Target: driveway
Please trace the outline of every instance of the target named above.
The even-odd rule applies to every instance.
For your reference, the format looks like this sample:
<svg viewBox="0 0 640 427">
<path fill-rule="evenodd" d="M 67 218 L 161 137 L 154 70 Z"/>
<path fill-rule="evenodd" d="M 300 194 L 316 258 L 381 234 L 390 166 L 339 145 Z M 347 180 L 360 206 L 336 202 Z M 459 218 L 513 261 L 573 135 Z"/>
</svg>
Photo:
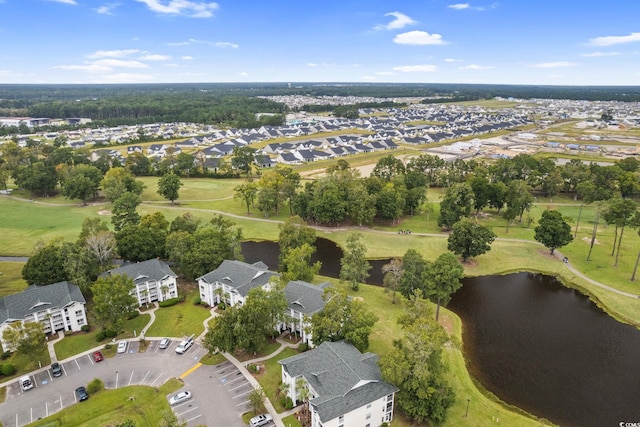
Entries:
<svg viewBox="0 0 640 427">
<path fill-rule="evenodd" d="M 63 375 L 57 378 L 52 377 L 48 366 L 31 374 L 36 387 L 24 393 L 16 381 L 8 384 L 5 402 L 0 405 L 0 421 L 4 427 L 20 427 L 48 416 L 77 402 L 74 391 L 79 386 L 86 385 L 95 378 L 101 378 L 108 390 L 134 385 L 157 387 L 174 377 L 182 378 L 185 385 L 181 390 L 190 390 L 193 396 L 190 401 L 173 407 L 174 412 L 191 427 L 199 425 L 245 426 L 240 417 L 247 409 L 246 392 L 252 391 L 246 386 L 247 380 L 233 371 L 234 365 L 228 362 L 215 366 L 200 365 L 198 361 L 208 352 L 197 343 L 182 356 L 174 352 L 179 340 L 173 340 L 167 349 L 158 349 L 159 340 L 152 340 L 144 353 L 138 353 L 138 341 L 131 341 L 126 352 L 96 363 L 88 352 L 62 362 Z"/>
</svg>

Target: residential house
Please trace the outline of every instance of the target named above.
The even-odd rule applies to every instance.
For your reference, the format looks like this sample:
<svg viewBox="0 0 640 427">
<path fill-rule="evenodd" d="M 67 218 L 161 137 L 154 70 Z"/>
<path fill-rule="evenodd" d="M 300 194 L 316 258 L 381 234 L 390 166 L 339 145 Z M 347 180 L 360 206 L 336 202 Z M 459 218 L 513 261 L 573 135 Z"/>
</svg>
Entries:
<svg viewBox="0 0 640 427">
<path fill-rule="evenodd" d="M 383 381 L 378 364 L 378 356 L 372 353 L 363 354 L 351 344 L 343 341 L 337 342 L 325 342 L 314 349 L 279 361 L 282 368 L 282 383 L 288 387 L 288 395 L 295 401 L 299 401 L 299 380 L 304 383 L 309 392 L 309 401 L 312 427 L 333 427 L 356 426 L 380 427 L 384 423 L 392 422 L 396 387 Z"/>
<path fill-rule="evenodd" d="M 165 301 L 165 300 L 178 297 L 177 276 L 165 262 L 155 258 L 146 261 L 128 264 L 122 266 L 108 271 L 102 274 L 102 276 L 122 274 L 126 275 L 134 281 L 135 286 L 130 293 L 137 298 L 139 306 L 156 301 Z"/>
<path fill-rule="evenodd" d="M 239 305 L 243 304 L 248 293 L 251 289 L 267 285 L 272 277 L 277 276 L 277 273 L 270 271 L 267 265 L 260 261 L 253 264 L 249 264 L 242 261 L 234 260 L 224 260 L 218 268 L 198 278 L 197 279 L 201 301 L 212 306 L 223 302 L 231 306 Z"/>
<path fill-rule="evenodd" d="M 285 286 L 284 291 L 288 305 L 285 322 L 279 325 L 281 331 L 289 330 L 291 334 L 301 337 L 302 341 L 312 347 L 311 333 L 308 331 L 310 324 L 310 317 L 323 309 L 325 305 L 324 294 L 324 290 L 331 285 L 327 282 L 318 285 L 314 285 L 303 281 L 291 281 Z"/>
<path fill-rule="evenodd" d="M 21 293 L 10 295 L 0 299 L 0 342 L 5 351 L 14 350 L 2 338 L 5 330 L 14 322 L 32 322 L 37 321 L 43 323 L 45 333 L 50 334 L 60 331 L 80 331 L 82 327 L 88 323 L 85 308 L 86 301 L 77 285 L 65 281 L 47 285 L 32 285 L 28 287 Z"/>
</svg>

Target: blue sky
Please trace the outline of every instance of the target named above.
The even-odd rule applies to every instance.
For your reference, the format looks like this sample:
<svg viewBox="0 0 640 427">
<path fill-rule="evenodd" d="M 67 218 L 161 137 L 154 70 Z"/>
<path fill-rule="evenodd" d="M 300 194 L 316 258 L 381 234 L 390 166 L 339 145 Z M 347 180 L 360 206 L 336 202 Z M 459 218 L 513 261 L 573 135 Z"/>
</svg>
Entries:
<svg viewBox="0 0 640 427">
<path fill-rule="evenodd" d="M 220 0 L 215 2 L 207 0 L 0 0 L 0 83 L 161 83 L 194 82 L 375 82 L 468 83 L 562 85 L 640 85 L 640 0 L 517 0 L 460 2 L 439 0 L 320 0 Z"/>
</svg>

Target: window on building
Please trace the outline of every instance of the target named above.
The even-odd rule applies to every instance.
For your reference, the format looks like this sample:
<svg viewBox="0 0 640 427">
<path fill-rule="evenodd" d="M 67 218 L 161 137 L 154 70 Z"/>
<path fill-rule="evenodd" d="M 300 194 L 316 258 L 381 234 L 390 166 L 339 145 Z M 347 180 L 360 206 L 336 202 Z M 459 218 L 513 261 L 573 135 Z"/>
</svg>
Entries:
<svg viewBox="0 0 640 427">
<path fill-rule="evenodd" d="M 371 417 L 371 413 L 367 413 L 366 415 L 366 419 L 369 420 Z"/>
<path fill-rule="evenodd" d="M 78 326 L 79 325 L 83 325 L 84 324 L 84 320 L 83 318 L 79 318 L 77 321 Z"/>
<path fill-rule="evenodd" d="M 79 317 L 83 315 L 83 311 L 81 310 L 76 310 L 75 313 L 76 316 Z"/>
<path fill-rule="evenodd" d="M 369 403 L 366 408 L 369 409 L 370 409 L 372 405 L 373 404 Z"/>
</svg>

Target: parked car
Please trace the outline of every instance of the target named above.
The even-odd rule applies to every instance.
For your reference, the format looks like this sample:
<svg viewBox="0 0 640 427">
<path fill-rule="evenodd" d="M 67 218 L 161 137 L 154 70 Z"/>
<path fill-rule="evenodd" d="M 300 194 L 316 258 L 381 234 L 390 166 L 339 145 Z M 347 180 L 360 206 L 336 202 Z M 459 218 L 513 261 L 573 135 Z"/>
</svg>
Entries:
<svg viewBox="0 0 640 427">
<path fill-rule="evenodd" d="M 62 376 L 63 373 L 62 368 L 60 364 L 56 362 L 53 362 L 51 366 L 51 373 L 53 377 L 58 377 Z"/>
<path fill-rule="evenodd" d="M 92 355 L 94 362 L 99 362 L 105 359 L 100 351 L 95 351 Z"/>
<path fill-rule="evenodd" d="M 167 338 L 163 338 L 160 342 L 159 347 L 161 349 L 167 349 L 169 346 L 171 342 L 171 340 Z"/>
<path fill-rule="evenodd" d="M 191 393 L 188 391 L 183 391 L 171 397 L 169 401 L 170 405 L 176 405 L 187 401 L 191 399 Z"/>
<path fill-rule="evenodd" d="M 250 424 L 249 422 L 250 427 L 259 427 L 264 426 L 268 424 L 272 421 L 272 419 L 271 415 L 267 414 L 261 414 L 250 419 Z"/>
<path fill-rule="evenodd" d="M 127 341 L 122 340 L 120 341 L 119 342 L 117 348 L 117 353 L 124 353 L 127 351 L 128 343 Z"/>
<path fill-rule="evenodd" d="M 83 401 L 88 399 L 89 395 L 84 386 L 82 386 L 75 389 L 75 394 L 78 401 Z"/>
<path fill-rule="evenodd" d="M 26 391 L 31 389 L 35 386 L 33 382 L 29 376 L 24 376 L 19 378 L 19 383 L 23 391 Z"/>
<path fill-rule="evenodd" d="M 176 348 L 176 353 L 181 354 L 185 353 L 194 343 L 194 335 L 191 335 L 191 336 L 180 342 L 180 343 Z"/>
</svg>

